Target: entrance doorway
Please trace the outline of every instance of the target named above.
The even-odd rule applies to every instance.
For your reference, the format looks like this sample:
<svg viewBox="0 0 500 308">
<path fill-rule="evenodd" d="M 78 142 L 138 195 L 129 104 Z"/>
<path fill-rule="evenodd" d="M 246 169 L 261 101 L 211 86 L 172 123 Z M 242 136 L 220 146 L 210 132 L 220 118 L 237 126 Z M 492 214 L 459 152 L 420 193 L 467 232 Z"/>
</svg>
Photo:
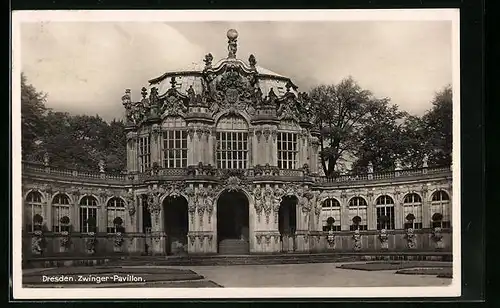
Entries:
<svg viewBox="0 0 500 308">
<path fill-rule="evenodd" d="M 221 194 L 217 202 L 217 228 L 218 250 L 219 254 L 244 254 L 249 252 L 249 203 L 247 198 L 243 192 L 234 191 L 230 192 L 225 192 Z"/>
<path fill-rule="evenodd" d="M 293 196 L 286 196 L 282 198 L 278 214 L 279 216 L 278 226 L 281 238 L 282 251 L 287 252 L 291 251 L 295 251 L 295 234 L 297 226 L 297 205 L 298 201 L 297 197 Z"/>
<path fill-rule="evenodd" d="M 164 229 L 167 237 L 166 246 L 167 254 L 177 255 L 187 253 L 187 236 L 189 227 L 188 214 L 188 201 L 183 197 L 168 197 L 163 200 L 164 218 Z"/>
</svg>

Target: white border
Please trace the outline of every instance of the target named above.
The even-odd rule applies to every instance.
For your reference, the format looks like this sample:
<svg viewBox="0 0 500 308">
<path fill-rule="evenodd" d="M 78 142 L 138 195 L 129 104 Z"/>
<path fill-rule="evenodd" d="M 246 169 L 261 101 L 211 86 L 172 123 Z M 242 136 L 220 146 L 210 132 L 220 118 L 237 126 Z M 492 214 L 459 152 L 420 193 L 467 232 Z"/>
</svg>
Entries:
<svg viewBox="0 0 500 308">
<path fill-rule="evenodd" d="M 13 213 L 12 217 L 13 267 L 12 285 L 14 299 L 111 299 L 152 298 L 156 299 L 169 298 L 303 298 L 309 297 L 330 298 L 353 297 L 365 298 L 372 297 L 453 297 L 461 295 L 461 251 L 460 232 L 461 228 L 460 213 L 460 95 L 459 9 L 435 9 L 429 10 L 407 9 L 403 10 L 262 10 L 216 11 L 88 11 L 29 11 L 13 12 L 12 35 L 12 73 L 12 161 Z M 164 288 L 127 288 L 125 293 L 121 288 L 83 288 L 77 289 L 27 288 L 22 287 L 21 251 L 22 241 L 21 163 L 20 80 L 21 64 L 20 41 L 20 24 L 24 22 L 75 21 L 85 22 L 108 21 L 150 22 L 183 21 L 197 22 L 202 21 L 330 21 L 375 21 L 373 20 L 388 21 L 432 21 L 452 21 L 453 113 L 453 212 L 453 278 L 450 286 L 438 287 L 374 287 L 366 288 L 358 287 L 336 288 L 169 288 L 167 293 Z"/>
</svg>

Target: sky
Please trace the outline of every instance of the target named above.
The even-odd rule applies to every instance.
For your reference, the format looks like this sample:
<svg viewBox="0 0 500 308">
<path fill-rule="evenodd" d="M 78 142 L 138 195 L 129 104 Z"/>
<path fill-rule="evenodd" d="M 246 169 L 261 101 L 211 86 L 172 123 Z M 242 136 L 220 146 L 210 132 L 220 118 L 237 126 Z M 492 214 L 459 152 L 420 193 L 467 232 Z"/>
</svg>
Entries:
<svg viewBox="0 0 500 308">
<path fill-rule="evenodd" d="M 258 65 L 291 78 L 301 91 L 306 91 L 319 84 L 335 84 L 350 75 L 363 88 L 371 91 L 377 97 L 387 97 L 401 109 L 420 116 L 430 108 L 434 94 L 452 81 L 452 21 L 358 21 L 286 22 L 272 22 L 43 22 L 23 23 L 21 27 L 21 67 L 29 82 L 39 90 L 48 94 L 47 107 L 76 114 L 99 115 L 105 119 L 122 118 L 124 114 L 121 98 L 127 88 L 131 89 L 133 100 L 140 100 L 140 89 L 148 84 L 148 80 L 167 72 L 185 69 L 202 68 L 204 55 L 210 52 L 214 57 L 214 62 L 227 56 L 227 29 L 234 28 L 239 32 L 237 57 L 246 61 L 251 53 L 255 55 Z"/>
</svg>

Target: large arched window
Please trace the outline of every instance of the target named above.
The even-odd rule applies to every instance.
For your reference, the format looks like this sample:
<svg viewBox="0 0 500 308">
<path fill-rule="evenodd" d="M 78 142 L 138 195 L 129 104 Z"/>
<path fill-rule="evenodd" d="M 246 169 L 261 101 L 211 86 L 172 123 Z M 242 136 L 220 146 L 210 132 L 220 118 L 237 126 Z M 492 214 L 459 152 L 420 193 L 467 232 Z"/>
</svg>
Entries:
<svg viewBox="0 0 500 308">
<path fill-rule="evenodd" d="M 333 198 L 327 198 L 322 204 L 322 213 L 323 231 L 330 231 L 329 221 L 328 220 L 330 217 L 334 219 L 333 225 L 330 228 L 334 231 L 341 231 L 341 208 L 340 204 L 338 200 Z"/>
<path fill-rule="evenodd" d="M 390 196 L 384 195 L 377 198 L 376 201 L 377 225 L 377 230 L 386 229 L 391 230 L 395 229 L 394 201 Z"/>
<path fill-rule="evenodd" d="M 245 119 L 239 116 L 225 116 L 220 118 L 217 124 L 216 142 L 217 142 L 216 150 L 217 164 L 218 168 L 225 169 L 246 169 L 248 165 L 249 152 L 248 145 L 248 125 Z"/>
<path fill-rule="evenodd" d="M 436 214 L 442 214 L 442 220 L 437 220 L 432 222 L 433 227 L 451 228 L 450 201 L 450 197 L 444 190 L 440 190 L 433 193 L 432 197 L 431 206 L 432 218 Z"/>
<path fill-rule="evenodd" d="M 362 230 L 367 230 L 367 203 L 365 199 L 361 197 L 353 197 L 349 202 L 349 216 L 352 223 L 349 230 L 353 231 L 357 229 Z"/>
<path fill-rule="evenodd" d="M 114 197 L 108 201 L 107 206 L 107 233 L 124 232 L 125 228 L 125 204 L 124 200 L 120 198 Z"/>
<path fill-rule="evenodd" d="M 187 160 L 188 150 L 187 141 L 188 135 L 185 121 L 179 117 L 174 118 L 167 118 L 163 124 L 163 130 L 162 136 L 163 140 L 162 144 L 163 148 L 162 155 L 162 164 L 164 168 L 183 168 L 187 166 Z"/>
<path fill-rule="evenodd" d="M 422 199 L 418 194 L 414 193 L 409 193 L 404 198 L 403 206 L 404 210 L 405 228 L 422 229 Z"/>
<path fill-rule="evenodd" d="M 57 194 L 52 201 L 52 228 L 54 232 L 65 232 L 63 231 L 70 232 L 71 218 L 70 201 L 69 197 L 65 194 Z M 66 218 L 62 217 L 68 217 Z"/>
<path fill-rule="evenodd" d="M 99 223 L 98 216 L 98 203 L 96 198 L 92 196 L 86 196 L 81 199 L 80 204 L 80 232 L 84 233 L 91 232 L 97 232 Z"/>
<path fill-rule="evenodd" d="M 32 191 L 26 196 L 25 207 L 25 227 L 27 232 L 31 232 L 35 231 L 34 228 L 34 217 L 39 214 L 44 219 L 44 213 L 42 203 L 42 194 L 37 191 Z"/>
</svg>

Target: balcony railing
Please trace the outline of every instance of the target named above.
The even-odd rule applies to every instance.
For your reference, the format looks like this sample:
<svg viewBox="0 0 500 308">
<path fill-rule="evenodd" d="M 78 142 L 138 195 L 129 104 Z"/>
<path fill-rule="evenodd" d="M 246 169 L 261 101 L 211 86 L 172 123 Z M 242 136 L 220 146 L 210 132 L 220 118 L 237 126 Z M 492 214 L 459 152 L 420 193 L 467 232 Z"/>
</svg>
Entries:
<svg viewBox="0 0 500 308">
<path fill-rule="evenodd" d="M 70 177 L 83 179 L 106 180 L 124 181 L 127 179 L 127 175 L 123 174 L 116 174 L 101 172 L 81 171 L 73 169 L 63 169 L 44 165 L 43 163 L 37 162 L 22 162 L 22 173 L 31 172 L 39 174 L 44 174 L 65 177 Z"/>
<path fill-rule="evenodd" d="M 278 169 L 277 167 L 261 166 L 248 169 L 218 169 L 211 166 L 204 165 L 190 166 L 186 168 L 158 168 L 145 173 L 131 174 L 114 174 L 103 172 L 80 171 L 76 170 L 55 168 L 38 162 L 24 162 L 22 163 L 23 173 L 30 173 L 51 175 L 68 178 L 100 180 L 103 181 L 109 180 L 119 182 L 121 181 L 134 180 L 144 181 L 164 177 L 198 177 L 202 176 L 207 177 L 222 178 L 232 176 L 241 176 L 249 178 L 265 178 L 269 177 L 302 178 L 318 183 L 335 183 L 358 182 L 376 180 L 381 180 L 410 177 L 414 177 L 430 175 L 451 174 L 450 167 L 443 167 L 407 169 L 392 171 L 375 173 L 361 174 L 341 175 L 334 177 L 328 177 L 310 173 L 304 169 Z"/>
</svg>

